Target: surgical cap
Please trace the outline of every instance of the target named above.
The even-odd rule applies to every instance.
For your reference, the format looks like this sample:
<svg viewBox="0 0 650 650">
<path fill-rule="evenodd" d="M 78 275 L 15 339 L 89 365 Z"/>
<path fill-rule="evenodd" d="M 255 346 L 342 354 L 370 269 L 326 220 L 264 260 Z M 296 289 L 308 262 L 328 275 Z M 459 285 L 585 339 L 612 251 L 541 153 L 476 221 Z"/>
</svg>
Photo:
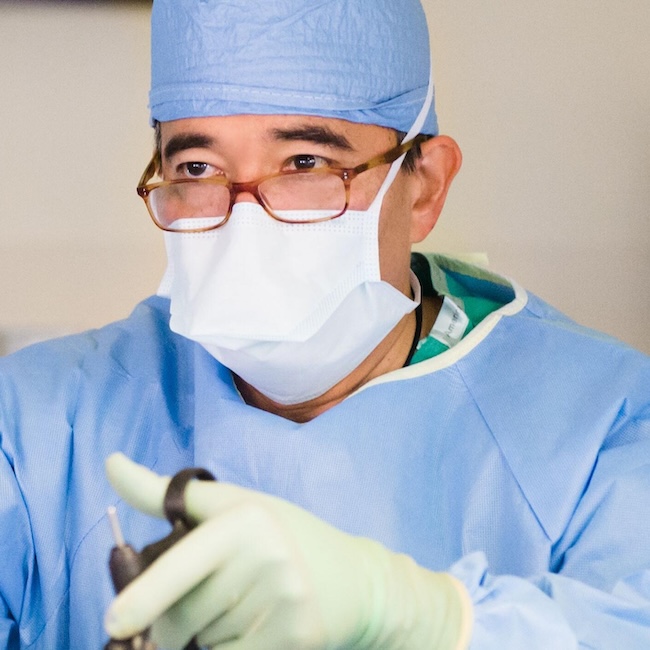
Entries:
<svg viewBox="0 0 650 650">
<path fill-rule="evenodd" d="M 426 18 L 419 0 L 154 0 L 152 17 L 152 82 L 150 104 L 152 122 L 184 118 L 241 114 L 296 114 L 338 118 L 354 122 L 379 125 L 407 132 L 416 120 L 427 94 L 431 66 Z M 437 120 L 433 102 L 420 132 L 437 135 Z"/>
</svg>

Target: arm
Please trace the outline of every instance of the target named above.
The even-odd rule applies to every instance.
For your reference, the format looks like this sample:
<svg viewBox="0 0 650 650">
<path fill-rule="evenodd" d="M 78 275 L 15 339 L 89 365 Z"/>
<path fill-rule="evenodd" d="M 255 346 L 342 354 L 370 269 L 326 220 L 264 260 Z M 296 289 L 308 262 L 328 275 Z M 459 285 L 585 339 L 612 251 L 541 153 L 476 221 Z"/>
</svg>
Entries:
<svg viewBox="0 0 650 650">
<path fill-rule="evenodd" d="M 644 650 L 650 647 L 650 498 L 650 419 L 642 414 L 613 427 L 601 448 L 588 483 L 564 532 L 554 545 L 549 572 L 525 580 L 517 577 L 491 575 L 484 557 L 475 554 L 462 560 L 451 570 L 468 588 L 475 606 L 475 632 L 471 650 L 502 648 L 582 648 L 596 650 Z M 563 641 L 548 642 L 549 635 L 554 634 Z M 552 499 L 560 499 L 561 495 L 548 495 Z"/>
</svg>

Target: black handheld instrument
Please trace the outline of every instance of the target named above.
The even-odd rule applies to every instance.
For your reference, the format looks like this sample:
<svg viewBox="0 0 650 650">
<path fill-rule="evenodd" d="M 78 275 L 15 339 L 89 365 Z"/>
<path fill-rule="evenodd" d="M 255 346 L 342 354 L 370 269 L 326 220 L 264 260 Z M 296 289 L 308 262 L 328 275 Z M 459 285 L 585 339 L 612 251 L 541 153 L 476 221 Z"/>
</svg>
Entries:
<svg viewBox="0 0 650 650">
<path fill-rule="evenodd" d="M 119 593 L 123 588 L 139 575 L 163 553 L 173 545 L 197 524 L 186 513 L 184 493 L 186 487 L 191 479 L 206 480 L 217 480 L 209 471 L 201 468 L 189 468 L 180 471 L 172 477 L 164 497 L 163 508 L 167 519 L 172 527 L 171 532 L 163 538 L 144 547 L 139 553 L 130 545 L 125 542 L 118 521 L 115 507 L 109 507 L 108 514 L 115 542 L 109 558 L 109 568 L 115 592 Z M 103 650 L 157 650 L 150 638 L 147 630 L 128 639 L 122 640 L 110 639 Z M 193 639 L 184 650 L 200 650 Z"/>
</svg>

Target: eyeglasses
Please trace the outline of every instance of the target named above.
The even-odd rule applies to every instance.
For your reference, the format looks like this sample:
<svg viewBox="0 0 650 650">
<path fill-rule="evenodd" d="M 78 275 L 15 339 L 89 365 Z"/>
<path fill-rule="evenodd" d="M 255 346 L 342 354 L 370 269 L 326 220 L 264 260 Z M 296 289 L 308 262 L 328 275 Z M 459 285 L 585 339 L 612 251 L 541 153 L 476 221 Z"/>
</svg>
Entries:
<svg viewBox="0 0 650 650">
<path fill-rule="evenodd" d="M 426 140 L 428 136 L 419 135 L 412 139 L 351 169 L 323 168 L 304 170 L 291 170 L 268 175 L 251 182 L 233 183 L 223 176 L 195 179 L 181 179 L 149 183 L 161 167 L 160 154 L 155 154 L 142 175 L 137 188 L 138 195 L 142 197 L 155 224 L 163 230 L 174 232 L 203 232 L 219 228 L 228 221 L 237 196 L 244 192 L 251 193 L 271 218 L 287 223 L 315 223 L 334 219 L 344 214 L 349 206 L 351 181 L 364 172 L 376 167 L 391 163 L 415 146 Z"/>
</svg>

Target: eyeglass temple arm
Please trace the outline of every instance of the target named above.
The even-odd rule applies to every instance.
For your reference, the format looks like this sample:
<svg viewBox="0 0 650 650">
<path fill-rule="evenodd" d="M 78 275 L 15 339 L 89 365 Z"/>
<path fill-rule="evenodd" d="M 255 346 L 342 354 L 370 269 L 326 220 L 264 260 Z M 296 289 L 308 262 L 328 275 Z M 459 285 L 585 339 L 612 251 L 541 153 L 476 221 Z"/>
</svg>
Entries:
<svg viewBox="0 0 650 650">
<path fill-rule="evenodd" d="M 421 134 L 406 142 L 402 143 L 393 149 L 356 167 L 352 170 L 355 176 L 372 168 L 386 164 L 391 163 L 415 146 L 427 140 L 430 136 L 425 134 Z"/>
<path fill-rule="evenodd" d="M 145 169 L 138 183 L 138 188 L 143 186 L 154 176 L 156 172 L 160 167 L 161 161 L 159 152 L 156 152 Z"/>
</svg>

